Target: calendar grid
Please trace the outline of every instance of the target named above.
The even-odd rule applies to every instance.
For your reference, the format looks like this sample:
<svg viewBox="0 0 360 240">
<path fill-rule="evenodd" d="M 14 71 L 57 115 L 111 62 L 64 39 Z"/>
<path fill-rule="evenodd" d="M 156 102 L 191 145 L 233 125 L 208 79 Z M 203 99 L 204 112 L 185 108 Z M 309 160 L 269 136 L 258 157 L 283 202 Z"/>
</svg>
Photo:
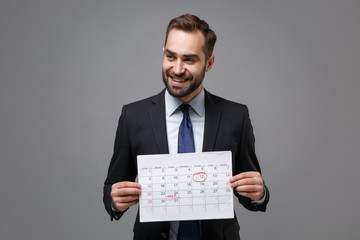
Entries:
<svg viewBox="0 0 360 240">
<path fill-rule="evenodd" d="M 206 219 L 210 217 L 222 216 L 223 211 L 228 212 L 233 210 L 233 201 L 231 187 L 229 181 L 232 171 L 231 162 L 221 163 L 214 162 L 198 164 L 192 164 L 188 162 L 176 164 L 170 161 L 166 161 L 156 166 L 143 165 L 138 167 L 138 180 L 142 187 L 142 192 L 140 196 L 140 217 L 145 216 L 144 221 L 161 216 L 161 219 L 171 220 L 174 219 L 186 219 L 191 218 Z"/>
</svg>

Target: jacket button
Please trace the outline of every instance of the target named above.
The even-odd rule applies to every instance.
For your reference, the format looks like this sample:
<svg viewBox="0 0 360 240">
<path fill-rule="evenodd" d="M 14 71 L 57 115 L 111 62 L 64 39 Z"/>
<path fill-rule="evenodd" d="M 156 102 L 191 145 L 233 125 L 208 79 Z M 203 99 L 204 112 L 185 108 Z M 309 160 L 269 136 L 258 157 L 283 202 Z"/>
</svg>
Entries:
<svg viewBox="0 0 360 240">
<path fill-rule="evenodd" d="M 162 235 L 163 239 L 166 239 L 167 236 L 165 232 L 162 232 Z"/>
</svg>

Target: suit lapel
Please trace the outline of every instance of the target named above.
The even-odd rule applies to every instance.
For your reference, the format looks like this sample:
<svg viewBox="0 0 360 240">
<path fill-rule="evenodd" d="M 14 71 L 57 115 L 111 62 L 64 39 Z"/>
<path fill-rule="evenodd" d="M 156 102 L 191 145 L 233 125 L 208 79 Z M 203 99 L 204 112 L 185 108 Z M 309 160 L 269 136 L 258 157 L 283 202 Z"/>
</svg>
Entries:
<svg viewBox="0 0 360 240">
<path fill-rule="evenodd" d="M 150 123 L 154 133 L 156 144 L 157 142 L 158 149 L 160 154 L 165 154 L 169 153 L 168 146 L 167 138 L 166 125 L 165 106 L 165 102 L 164 95 L 165 91 L 164 89 L 161 93 L 151 98 L 151 102 L 153 103 L 153 106 L 149 108 L 149 112 L 150 118 L 151 123 Z"/>
<path fill-rule="evenodd" d="M 217 104 L 218 100 L 212 95 L 206 91 L 205 92 L 205 126 L 204 133 L 203 148 L 203 152 L 209 151 L 213 150 L 220 122 L 221 114 L 222 113 L 222 109 L 219 104 Z"/>
<path fill-rule="evenodd" d="M 168 145 L 166 127 L 165 104 L 165 97 L 164 99 L 165 89 L 159 94 L 149 100 L 154 104 L 149 108 L 149 113 L 151 124 L 154 134 L 156 143 L 160 154 L 169 154 Z M 220 122 L 221 115 L 222 109 L 218 103 L 218 99 L 206 91 L 205 92 L 205 126 L 204 130 L 203 151 L 204 152 L 213 150 Z"/>
</svg>

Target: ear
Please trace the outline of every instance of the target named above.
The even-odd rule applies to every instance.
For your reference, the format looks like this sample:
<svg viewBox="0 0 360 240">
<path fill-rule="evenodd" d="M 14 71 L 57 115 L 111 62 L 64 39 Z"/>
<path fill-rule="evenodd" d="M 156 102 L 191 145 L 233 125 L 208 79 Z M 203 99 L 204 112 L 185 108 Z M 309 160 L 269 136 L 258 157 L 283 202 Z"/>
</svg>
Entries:
<svg viewBox="0 0 360 240">
<path fill-rule="evenodd" d="M 212 67 L 214 63 L 214 55 L 212 55 L 212 57 L 211 55 L 207 61 L 206 66 L 206 72 L 210 71 L 210 70 Z"/>
</svg>

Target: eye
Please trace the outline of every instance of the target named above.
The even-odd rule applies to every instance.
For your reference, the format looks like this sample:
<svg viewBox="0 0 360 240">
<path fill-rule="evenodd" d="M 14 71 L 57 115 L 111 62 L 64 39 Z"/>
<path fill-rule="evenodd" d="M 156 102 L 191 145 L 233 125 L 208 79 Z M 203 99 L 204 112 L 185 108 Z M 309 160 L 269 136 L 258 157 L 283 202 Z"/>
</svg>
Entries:
<svg viewBox="0 0 360 240">
<path fill-rule="evenodd" d="M 170 61 L 174 60 L 175 59 L 174 56 L 170 55 L 167 55 L 167 59 Z"/>
<path fill-rule="evenodd" d="M 186 58 L 185 60 L 184 58 L 184 61 L 190 63 L 194 63 L 194 59 L 190 58 Z"/>
</svg>

